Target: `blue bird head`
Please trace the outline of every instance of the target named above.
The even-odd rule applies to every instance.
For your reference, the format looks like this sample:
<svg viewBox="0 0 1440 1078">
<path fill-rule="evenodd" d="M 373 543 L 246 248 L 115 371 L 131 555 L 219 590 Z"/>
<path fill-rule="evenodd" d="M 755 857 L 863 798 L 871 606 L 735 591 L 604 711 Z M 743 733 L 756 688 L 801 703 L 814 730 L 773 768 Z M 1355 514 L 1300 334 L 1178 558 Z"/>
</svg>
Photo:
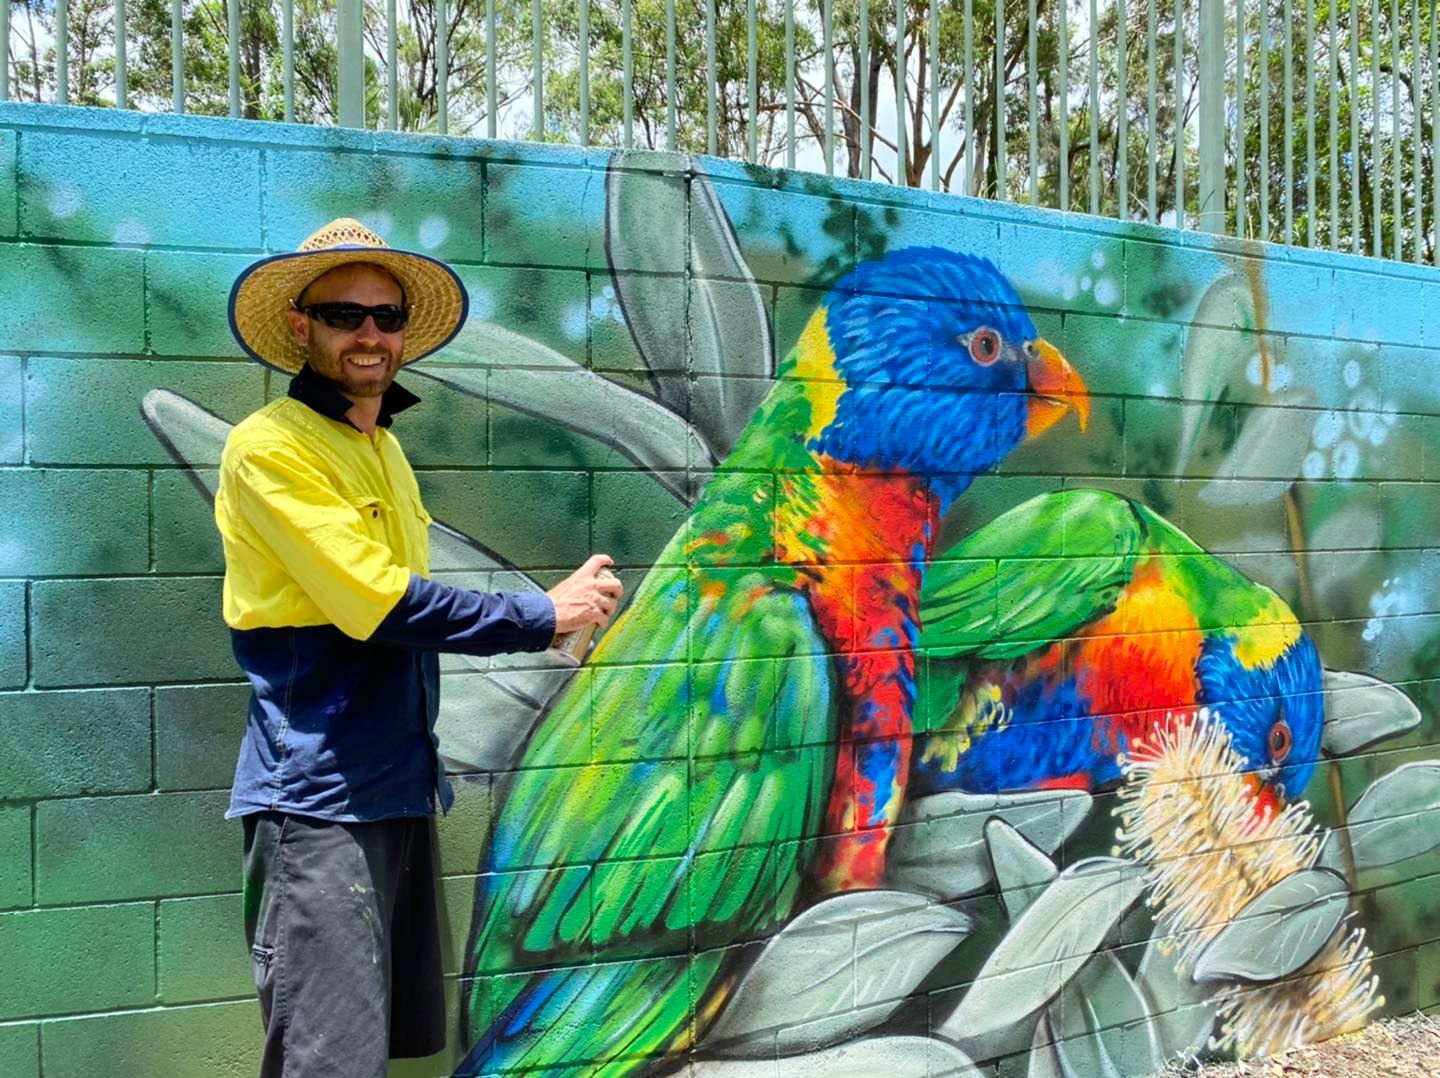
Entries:
<svg viewBox="0 0 1440 1078">
<path fill-rule="evenodd" d="M 945 505 L 969 485 L 972 475 L 989 469 L 1024 441 L 1049 428 L 1073 408 L 1083 429 L 1090 408 L 1085 383 L 1053 345 L 1041 338 L 1014 288 L 988 259 L 932 247 L 900 249 L 858 267 L 834 286 L 826 300 L 826 326 L 836 373 L 845 386 L 836 403 L 835 417 L 812 445 L 817 451 L 862 468 L 928 475 Z"/>
<path fill-rule="evenodd" d="M 1207 637 L 1196 668 L 1200 689 L 1200 702 L 1208 705 L 1228 731 L 1233 748 L 1245 761 L 1265 802 L 1266 791 L 1288 802 L 1300 796 L 1313 773 L 1319 753 L 1324 721 L 1323 672 L 1317 651 L 1310 637 L 1302 632 L 1270 661 L 1247 664 L 1241 653 L 1252 654 L 1255 649 L 1244 647 L 1246 634 L 1273 631 L 1274 626 L 1260 626 Z"/>
</svg>

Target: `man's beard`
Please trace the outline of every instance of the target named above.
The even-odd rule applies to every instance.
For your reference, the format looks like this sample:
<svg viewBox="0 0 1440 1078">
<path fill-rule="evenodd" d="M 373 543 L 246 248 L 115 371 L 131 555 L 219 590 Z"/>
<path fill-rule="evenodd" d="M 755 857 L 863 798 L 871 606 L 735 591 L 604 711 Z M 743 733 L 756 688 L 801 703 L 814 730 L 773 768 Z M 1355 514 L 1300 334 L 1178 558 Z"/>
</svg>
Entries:
<svg viewBox="0 0 1440 1078">
<path fill-rule="evenodd" d="M 308 358 L 312 367 L 337 385 L 341 392 L 350 397 L 381 397 L 391 386 L 399 365 L 395 353 L 387 349 L 349 349 L 339 353 L 329 353 L 313 339 L 307 345 Z M 357 376 L 346 363 L 346 356 L 382 354 L 388 358 L 379 367 L 385 376 L 364 378 Z"/>
</svg>

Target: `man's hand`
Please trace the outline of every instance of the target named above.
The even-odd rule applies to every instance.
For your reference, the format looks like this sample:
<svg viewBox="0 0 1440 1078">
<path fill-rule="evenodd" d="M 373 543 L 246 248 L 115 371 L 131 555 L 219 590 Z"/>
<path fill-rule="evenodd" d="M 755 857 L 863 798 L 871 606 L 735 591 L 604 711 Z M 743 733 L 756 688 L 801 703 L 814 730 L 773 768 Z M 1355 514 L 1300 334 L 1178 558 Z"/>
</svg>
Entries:
<svg viewBox="0 0 1440 1078">
<path fill-rule="evenodd" d="M 572 574 L 547 592 L 555 607 L 557 636 L 590 625 L 603 627 L 609 622 L 617 607 L 623 590 L 620 580 L 607 570 L 614 561 L 607 555 L 594 555 Z"/>
</svg>

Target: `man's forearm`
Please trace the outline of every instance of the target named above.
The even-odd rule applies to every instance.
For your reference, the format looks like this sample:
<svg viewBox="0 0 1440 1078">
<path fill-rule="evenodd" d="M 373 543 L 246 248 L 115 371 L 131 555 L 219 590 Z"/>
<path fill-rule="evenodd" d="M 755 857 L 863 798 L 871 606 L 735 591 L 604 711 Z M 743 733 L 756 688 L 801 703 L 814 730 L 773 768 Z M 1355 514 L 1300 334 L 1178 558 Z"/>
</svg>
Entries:
<svg viewBox="0 0 1440 1078">
<path fill-rule="evenodd" d="M 412 573 L 406 592 L 369 638 L 373 642 L 418 650 L 483 655 L 511 652 L 543 650 L 551 641 L 555 628 L 554 603 L 543 593 L 491 593 L 468 590 L 424 578 Z"/>
</svg>

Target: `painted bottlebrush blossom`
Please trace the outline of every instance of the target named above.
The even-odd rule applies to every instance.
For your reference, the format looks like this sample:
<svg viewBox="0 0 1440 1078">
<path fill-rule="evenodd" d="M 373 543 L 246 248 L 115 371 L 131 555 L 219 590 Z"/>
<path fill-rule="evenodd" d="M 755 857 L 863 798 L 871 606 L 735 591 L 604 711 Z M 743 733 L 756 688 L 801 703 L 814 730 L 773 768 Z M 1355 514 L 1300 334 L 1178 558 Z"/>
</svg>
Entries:
<svg viewBox="0 0 1440 1078">
<path fill-rule="evenodd" d="M 1201 981 L 1222 981 L 1214 996 L 1219 1030 L 1216 1045 L 1245 1057 L 1270 1055 L 1358 1028 L 1382 1002 L 1362 929 L 1340 930 L 1346 900 L 1344 878 L 1327 871 L 1289 910 L 1290 924 L 1256 909 L 1257 900 L 1315 869 L 1323 840 L 1304 801 L 1290 803 L 1277 812 L 1259 803 L 1254 782 L 1218 714 L 1204 707 L 1193 716 L 1175 717 L 1123 758 L 1127 781 L 1121 789 L 1121 851 L 1144 864 L 1149 904 L 1179 957 L 1179 971 Z M 1262 934 L 1291 931 L 1302 954 L 1287 954 L 1287 978 L 1256 984 L 1247 976 L 1227 985 L 1223 960 L 1208 949 L 1237 924 L 1253 929 L 1249 943 L 1260 946 Z M 1294 930 L 1303 919 L 1305 932 Z"/>
</svg>

